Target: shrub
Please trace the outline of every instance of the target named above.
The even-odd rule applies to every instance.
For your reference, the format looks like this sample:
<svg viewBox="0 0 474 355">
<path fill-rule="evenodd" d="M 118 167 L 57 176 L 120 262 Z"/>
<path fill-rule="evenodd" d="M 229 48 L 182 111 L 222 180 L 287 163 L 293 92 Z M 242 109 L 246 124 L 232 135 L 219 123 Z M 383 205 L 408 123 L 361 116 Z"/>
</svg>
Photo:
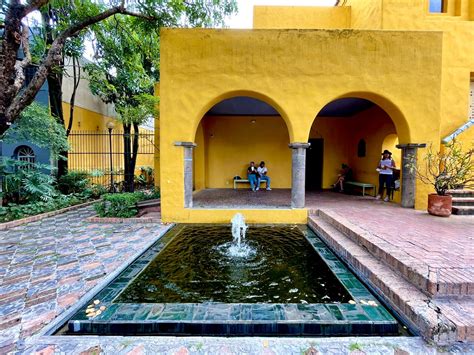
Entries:
<svg viewBox="0 0 474 355">
<path fill-rule="evenodd" d="M 135 216 L 138 212 L 136 205 L 136 203 L 144 199 L 144 194 L 140 192 L 136 192 L 132 193 L 107 194 L 103 196 L 101 201 L 97 202 L 94 207 L 99 217 L 112 217 L 127 218 Z"/>
<path fill-rule="evenodd" d="M 160 189 L 156 187 L 155 188 L 149 191 L 145 191 L 144 194 L 144 200 L 159 199 L 160 197 Z"/>
<path fill-rule="evenodd" d="M 46 201 L 41 201 L 33 202 L 25 204 L 10 204 L 5 207 L 0 207 L 0 222 L 6 222 L 31 216 L 56 210 L 74 205 L 75 205 L 84 201 L 77 196 L 73 195 L 61 195 L 57 197 Z"/>
<path fill-rule="evenodd" d="M 88 188 L 90 184 L 89 175 L 87 172 L 79 171 L 69 171 L 68 173 L 62 176 L 58 180 L 58 188 L 61 193 L 66 194 L 77 193 L 81 193 Z"/>
</svg>

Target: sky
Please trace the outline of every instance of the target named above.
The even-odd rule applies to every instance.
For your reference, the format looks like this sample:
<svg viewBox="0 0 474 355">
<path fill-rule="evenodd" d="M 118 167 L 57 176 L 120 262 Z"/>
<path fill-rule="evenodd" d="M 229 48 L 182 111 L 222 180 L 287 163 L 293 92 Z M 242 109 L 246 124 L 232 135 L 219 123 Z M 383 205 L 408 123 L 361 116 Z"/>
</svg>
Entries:
<svg viewBox="0 0 474 355">
<path fill-rule="evenodd" d="M 253 21 L 253 9 L 254 5 L 262 5 L 285 6 L 333 6 L 336 2 L 336 0 L 237 0 L 238 6 L 238 13 L 227 20 L 226 23 L 230 28 L 251 28 Z"/>
</svg>

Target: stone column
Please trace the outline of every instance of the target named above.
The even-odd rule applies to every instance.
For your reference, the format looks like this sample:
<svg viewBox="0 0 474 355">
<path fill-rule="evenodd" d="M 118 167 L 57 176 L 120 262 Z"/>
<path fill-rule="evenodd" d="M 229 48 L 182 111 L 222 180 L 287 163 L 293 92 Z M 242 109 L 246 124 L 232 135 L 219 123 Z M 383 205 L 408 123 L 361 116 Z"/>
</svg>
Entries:
<svg viewBox="0 0 474 355">
<path fill-rule="evenodd" d="M 193 208 L 193 200 L 192 196 L 193 190 L 193 150 L 197 145 L 192 142 L 175 142 L 174 145 L 177 146 L 182 146 L 184 149 L 184 208 Z"/>
<path fill-rule="evenodd" d="M 425 144 L 408 143 L 410 144 L 400 144 L 395 147 L 402 150 L 401 175 L 402 175 L 401 188 L 401 206 L 407 208 L 413 208 L 415 204 L 416 175 L 415 172 L 410 170 L 406 165 L 409 160 L 414 159 L 413 161 L 416 165 L 417 153 L 418 148 L 423 148 L 427 146 Z"/>
<path fill-rule="evenodd" d="M 291 205 L 292 208 L 305 208 L 305 181 L 306 150 L 310 145 L 310 143 L 292 143 L 288 145 L 292 150 L 292 182 Z"/>
</svg>

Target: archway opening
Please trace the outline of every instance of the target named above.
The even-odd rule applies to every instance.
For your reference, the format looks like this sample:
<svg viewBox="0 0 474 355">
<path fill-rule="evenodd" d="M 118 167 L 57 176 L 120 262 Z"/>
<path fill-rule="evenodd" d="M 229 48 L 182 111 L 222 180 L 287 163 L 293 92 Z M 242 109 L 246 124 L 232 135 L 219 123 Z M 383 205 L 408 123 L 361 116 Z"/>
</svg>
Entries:
<svg viewBox="0 0 474 355">
<path fill-rule="evenodd" d="M 398 142 L 397 127 L 388 113 L 373 101 L 357 97 L 345 97 L 330 101 L 317 115 L 310 130 L 309 141 L 313 146 L 307 153 L 306 182 L 307 190 L 319 190 L 332 189 L 344 164 L 350 167 L 349 179 L 353 182 L 374 185 L 365 191 L 366 194 L 375 195 L 379 184 L 379 174 L 376 169 L 384 149 L 390 150 L 395 161 L 397 169 L 393 172 L 399 179 L 400 151 L 395 147 Z M 349 185 L 345 191 L 351 193 L 360 193 L 361 189 L 355 185 Z M 399 195 L 396 191 L 393 196 L 393 200 L 400 201 Z"/>
<path fill-rule="evenodd" d="M 194 150 L 194 207 L 215 207 L 244 206 L 248 207 L 264 205 L 268 207 L 277 206 L 283 202 L 289 205 L 290 201 L 291 175 L 291 151 L 288 146 L 290 142 L 287 125 L 277 110 L 269 104 L 261 100 L 246 96 L 238 96 L 220 101 L 208 110 L 201 120 L 196 131 L 195 142 L 197 146 Z M 265 162 L 271 182 L 271 191 L 267 191 L 265 182 L 260 183 L 260 191 L 252 192 L 249 183 L 241 180 L 247 180 L 247 168 L 252 160 L 257 167 L 261 161 Z M 271 200 L 277 197 L 278 202 Z"/>
</svg>

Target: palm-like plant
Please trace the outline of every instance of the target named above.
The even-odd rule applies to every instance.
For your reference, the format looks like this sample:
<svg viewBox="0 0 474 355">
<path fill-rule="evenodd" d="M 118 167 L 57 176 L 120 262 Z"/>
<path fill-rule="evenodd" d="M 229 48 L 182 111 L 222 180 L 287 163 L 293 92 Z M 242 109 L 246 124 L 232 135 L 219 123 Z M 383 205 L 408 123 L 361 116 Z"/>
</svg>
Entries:
<svg viewBox="0 0 474 355">
<path fill-rule="evenodd" d="M 409 157 L 408 161 L 406 165 L 422 182 L 433 186 L 439 196 L 445 196 L 449 190 L 459 188 L 474 188 L 474 149 L 463 150 L 462 144 L 454 140 L 446 145 L 440 152 L 433 152 L 432 146 L 428 147 L 428 152 L 423 160 L 424 164 L 416 164 L 416 157 Z"/>
</svg>

